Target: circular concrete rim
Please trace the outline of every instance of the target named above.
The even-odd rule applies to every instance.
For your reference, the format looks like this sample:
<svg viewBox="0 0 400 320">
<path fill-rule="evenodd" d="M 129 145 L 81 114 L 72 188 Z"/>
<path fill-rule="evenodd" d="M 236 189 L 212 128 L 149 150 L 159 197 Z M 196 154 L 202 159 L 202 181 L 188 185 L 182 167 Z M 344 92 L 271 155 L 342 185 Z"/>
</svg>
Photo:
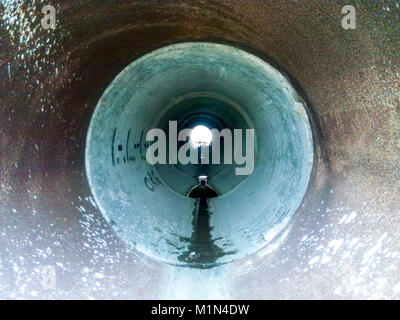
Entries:
<svg viewBox="0 0 400 320">
<path fill-rule="evenodd" d="M 302 194 L 296 198 L 296 205 L 292 207 L 291 212 L 287 212 L 267 230 L 263 233 L 263 238 L 254 245 L 252 250 L 247 250 L 237 249 L 241 254 L 236 255 L 234 259 L 220 259 L 219 263 L 225 263 L 240 259 L 259 250 L 269 243 L 279 233 L 283 230 L 290 220 L 290 218 L 297 210 L 306 192 L 312 171 L 314 154 L 313 149 L 313 140 L 311 127 L 306 110 L 305 103 L 297 94 L 287 79 L 273 67 L 259 58 L 242 50 L 230 46 L 214 43 L 188 42 L 167 46 L 149 53 L 134 61 L 117 76 L 106 90 L 99 102 L 92 116 L 88 132 L 85 154 L 85 163 L 87 175 L 90 187 L 96 201 L 103 215 L 112 226 L 117 233 L 130 244 L 133 244 L 136 249 L 156 259 L 170 264 L 187 266 L 186 265 L 159 255 L 148 248 L 126 238 L 126 232 L 122 231 L 108 215 L 109 211 L 105 209 L 102 203 L 102 196 L 98 195 L 96 191 L 96 183 L 92 180 L 93 178 L 91 162 L 89 158 L 93 127 L 95 122 L 94 118 L 100 110 L 104 110 L 103 102 L 104 97 L 111 92 L 114 85 L 127 73 L 135 66 L 152 57 L 162 52 L 182 48 L 186 46 L 201 46 L 211 48 L 216 48 L 229 54 L 234 54 L 247 60 L 264 71 L 269 73 L 275 77 L 281 84 L 281 88 L 293 101 L 293 111 L 301 120 L 305 130 L 305 138 L 308 150 L 306 158 L 307 166 L 305 177 L 302 181 Z"/>
</svg>

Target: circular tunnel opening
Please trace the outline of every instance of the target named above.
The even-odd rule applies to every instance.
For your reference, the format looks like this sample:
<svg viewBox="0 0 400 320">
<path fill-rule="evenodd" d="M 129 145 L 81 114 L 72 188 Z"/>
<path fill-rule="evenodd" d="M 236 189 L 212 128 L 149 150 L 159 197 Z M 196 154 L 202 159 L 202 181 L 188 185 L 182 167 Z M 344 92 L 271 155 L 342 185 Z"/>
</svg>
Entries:
<svg viewBox="0 0 400 320">
<path fill-rule="evenodd" d="M 124 240 L 141 252 L 170 264 L 206 268 L 240 259 L 267 245 L 288 223 L 300 204 L 306 192 L 313 164 L 313 139 L 305 104 L 286 78 L 268 63 L 249 53 L 231 46 L 205 42 L 188 42 L 172 45 L 156 50 L 134 61 L 117 76 L 103 94 L 93 114 L 87 136 L 85 159 L 87 176 L 91 190 L 103 215 Z M 146 155 L 154 142 L 148 140 L 148 132 L 156 128 L 165 133 L 165 163 L 150 164 Z M 184 145 L 196 149 L 208 148 L 208 161 L 214 154 L 219 153 L 219 162 L 202 162 L 202 153 L 197 153 L 198 164 L 175 161 Z M 189 129 L 186 140 L 176 141 L 172 134 Z M 207 136 L 192 137 L 197 128 L 202 128 Z M 221 142 L 216 150 L 211 148 L 217 139 Z M 229 150 L 230 137 L 235 145 Z"/>
<path fill-rule="evenodd" d="M 242 181 L 246 178 L 248 174 L 236 175 L 236 169 L 233 165 L 233 146 L 232 142 L 234 130 L 246 130 L 254 127 L 250 118 L 240 106 L 224 94 L 211 91 L 194 91 L 172 99 L 163 109 L 161 114 L 155 118 L 151 127 L 159 128 L 166 133 L 166 151 L 169 165 L 162 165 L 156 164 L 154 168 L 158 175 L 165 185 L 182 196 L 186 196 L 200 176 L 206 176 L 209 183 L 215 186 L 218 190 L 219 195 L 225 194 L 231 191 Z M 199 149 L 190 142 L 190 138 L 193 131 L 197 126 L 205 126 L 211 130 L 213 143 L 211 142 L 209 147 Z M 177 156 L 182 155 L 181 150 L 187 150 L 189 154 L 194 154 L 194 158 L 178 161 Z M 169 138 L 185 131 L 188 130 L 187 139 Z M 246 136 L 243 136 L 242 145 L 243 153 L 246 146 Z M 172 150 L 172 160 L 169 154 Z M 254 149 L 256 153 L 256 144 Z"/>
</svg>

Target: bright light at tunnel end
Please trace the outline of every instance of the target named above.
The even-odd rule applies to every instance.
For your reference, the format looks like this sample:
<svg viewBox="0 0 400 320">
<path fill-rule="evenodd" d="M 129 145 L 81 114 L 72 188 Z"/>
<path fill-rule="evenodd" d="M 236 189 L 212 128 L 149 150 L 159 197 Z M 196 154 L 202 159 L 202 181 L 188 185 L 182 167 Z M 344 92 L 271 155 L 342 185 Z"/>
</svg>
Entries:
<svg viewBox="0 0 400 320">
<path fill-rule="evenodd" d="M 254 129 L 246 129 L 244 134 L 242 129 L 234 129 L 233 131 L 227 128 L 220 131 L 217 129 L 210 129 L 202 124 L 189 129 L 184 129 L 177 133 L 177 121 L 169 121 L 168 144 L 167 141 L 167 134 L 161 129 L 155 128 L 148 131 L 146 135 L 146 141 L 152 142 L 146 152 L 146 160 L 150 165 L 163 164 L 177 164 L 178 162 L 183 165 L 193 164 L 195 165 L 199 164 L 199 148 L 201 153 L 200 163 L 205 165 L 221 163 L 221 149 L 223 149 L 223 163 L 231 165 L 234 162 L 238 166 L 235 170 L 235 175 L 249 175 L 253 172 L 254 168 L 255 136 Z M 177 146 L 179 141 L 185 142 L 178 150 Z M 221 148 L 221 138 L 225 140 Z M 212 153 L 210 160 L 210 146 Z M 169 156 L 167 158 L 167 147 Z M 245 150 L 242 149 L 245 144 Z"/>
<path fill-rule="evenodd" d="M 207 147 L 211 144 L 212 140 L 212 134 L 211 130 L 207 127 L 203 125 L 198 125 L 193 128 L 191 133 L 190 136 L 190 140 L 191 144 L 195 147 Z"/>
</svg>

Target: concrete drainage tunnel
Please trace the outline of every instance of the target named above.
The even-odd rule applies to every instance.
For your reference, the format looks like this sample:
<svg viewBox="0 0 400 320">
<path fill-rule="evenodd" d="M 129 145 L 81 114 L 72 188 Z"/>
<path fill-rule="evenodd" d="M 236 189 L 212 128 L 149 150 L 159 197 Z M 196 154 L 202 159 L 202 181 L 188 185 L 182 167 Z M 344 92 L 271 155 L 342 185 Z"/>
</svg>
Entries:
<svg viewBox="0 0 400 320">
<path fill-rule="evenodd" d="M 1 21 L 0 30 L 0 183 L 0 298 L 9 298 L 248 299 L 289 299 L 400 298 L 400 77 L 400 14 L 399 1 L 54 1 L 57 20 L 55 30 L 41 28 L 43 1 L 4 1 L 0 6 Z M 151 146 L 145 134 L 154 127 L 167 132 L 167 148 L 173 145 L 168 132 L 198 127 L 254 130 L 254 163 L 250 174 L 236 174 L 248 164 L 150 164 L 144 155 Z M 342 6 L 354 5 L 357 15 L 357 29 L 342 28 Z M 54 274 L 53 286 L 43 285 L 43 276 L 45 272 Z M 240 144 L 245 149 L 249 140 L 247 135 Z"/>
</svg>

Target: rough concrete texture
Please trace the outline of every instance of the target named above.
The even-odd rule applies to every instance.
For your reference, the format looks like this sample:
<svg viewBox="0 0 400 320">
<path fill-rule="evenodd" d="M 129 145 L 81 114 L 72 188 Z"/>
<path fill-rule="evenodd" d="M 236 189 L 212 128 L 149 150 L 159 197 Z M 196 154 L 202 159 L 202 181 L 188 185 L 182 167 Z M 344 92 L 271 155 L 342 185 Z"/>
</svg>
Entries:
<svg viewBox="0 0 400 320">
<path fill-rule="evenodd" d="M 400 16 L 398 1 L 93 1 L 55 1 L 58 23 L 56 30 L 43 30 L 40 26 L 42 1 L 5 1 L 0 7 L 2 18 L 0 29 L 0 184 L 0 298 L 335 298 L 400 298 L 400 191 L 400 97 L 399 62 Z M 91 115 L 101 94 L 115 76 L 133 60 L 152 50 L 171 43 L 195 40 L 217 41 L 241 47 L 265 59 L 287 75 L 308 102 L 317 143 L 312 180 L 305 198 L 292 223 L 271 245 L 245 259 L 210 270 L 185 270 L 154 261 L 128 248 L 111 230 L 94 203 L 86 179 L 84 165 L 85 138 Z M 357 30 L 341 29 L 341 6 L 354 3 L 357 11 Z M 46 266 L 54 267 L 57 285 L 52 289 L 42 285 L 43 271 Z"/>
</svg>

